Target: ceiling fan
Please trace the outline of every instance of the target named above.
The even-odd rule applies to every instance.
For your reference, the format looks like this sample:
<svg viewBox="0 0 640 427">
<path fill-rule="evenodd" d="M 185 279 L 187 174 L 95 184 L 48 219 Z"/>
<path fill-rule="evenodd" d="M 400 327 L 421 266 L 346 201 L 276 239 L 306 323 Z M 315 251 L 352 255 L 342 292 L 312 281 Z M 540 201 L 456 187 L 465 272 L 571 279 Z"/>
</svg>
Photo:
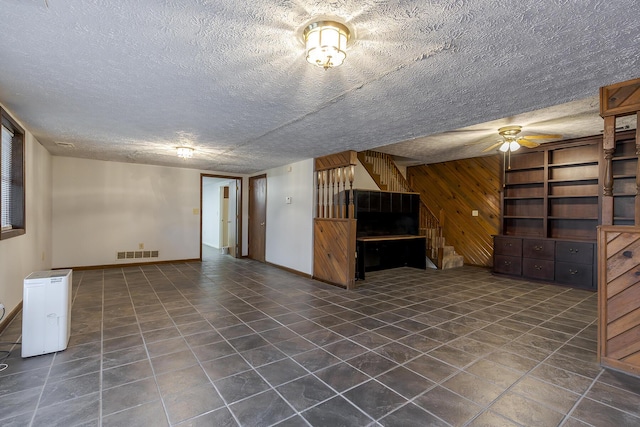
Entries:
<svg viewBox="0 0 640 427">
<path fill-rule="evenodd" d="M 518 150 L 522 146 L 529 148 L 534 148 L 540 145 L 539 143 L 533 140 L 557 139 L 562 138 L 562 135 L 555 134 L 543 135 L 518 136 L 522 130 L 522 126 L 516 125 L 509 126 L 505 126 L 498 129 L 498 133 L 503 139 L 483 150 L 483 152 L 491 151 L 497 148 L 502 152 L 512 152 Z"/>
</svg>

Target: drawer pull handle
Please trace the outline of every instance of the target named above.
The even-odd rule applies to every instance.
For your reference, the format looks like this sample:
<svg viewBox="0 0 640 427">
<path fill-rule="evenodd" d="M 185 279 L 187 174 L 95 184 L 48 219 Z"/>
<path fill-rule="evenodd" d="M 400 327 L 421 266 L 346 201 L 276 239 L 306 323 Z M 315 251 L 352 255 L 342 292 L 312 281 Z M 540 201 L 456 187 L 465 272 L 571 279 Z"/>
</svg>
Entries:
<svg viewBox="0 0 640 427">
<path fill-rule="evenodd" d="M 571 253 L 578 253 L 579 251 L 579 249 L 570 248 L 569 251 Z"/>
<path fill-rule="evenodd" d="M 509 261 L 504 261 L 504 265 L 509 266 L 511 265 L 511 262 Z"/>
<path fill-rule="evenodd" d="M 538 245 L 534 246 L 534 250 L 536 251 L 540 251 L 542 250 L 542 246 L 536 246 Z"/>
<path fill-rule="evenodd" d="M 578 270 L 575 270 L 569 269 L 570 274 L 572 275 L 576 275 L 578 272 Z"/>
<path fill-rule="evenodd" d="M 628 258 L 632 258 L 633 254 L 632 251 L 624 251 L 623 254 L 624 257 Z"/>
<path fill-rule="evenodd" d="M 542 268 L 542 266 L 536 265 L 534 265 L 534 268 L 537 270 L 541 270 Z"/>
</svg>

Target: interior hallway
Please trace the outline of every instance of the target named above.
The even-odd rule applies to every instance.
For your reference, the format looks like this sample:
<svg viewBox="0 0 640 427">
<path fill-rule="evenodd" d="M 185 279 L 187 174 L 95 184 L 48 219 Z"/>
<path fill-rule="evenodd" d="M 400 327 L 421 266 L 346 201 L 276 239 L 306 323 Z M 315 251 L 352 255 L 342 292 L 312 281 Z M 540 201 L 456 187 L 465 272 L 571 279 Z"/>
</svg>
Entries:
<svg viewBox="0 0 640 427">
<path fill-rule="evenodd" d="M 601 369 L 596 362 L 596 293 L 493 276 L 487 269 L 468 267 L 444 271 L 403 268 L 369 273 L 356 292 L 343 290 L 246 259 L 235 259 L 207 250 L 206 261 L 74 272 L 71 344 L 64 352 L 22 359 L 16 346 L 0 376 L 0 424 L 4 426 L 166 426 L 367 426 L 534 426 L 640 426 L 640 379 Z M 19 317 L 3 332 L 0 342 L 20 340 L 21 322 Z"/>
</svg>

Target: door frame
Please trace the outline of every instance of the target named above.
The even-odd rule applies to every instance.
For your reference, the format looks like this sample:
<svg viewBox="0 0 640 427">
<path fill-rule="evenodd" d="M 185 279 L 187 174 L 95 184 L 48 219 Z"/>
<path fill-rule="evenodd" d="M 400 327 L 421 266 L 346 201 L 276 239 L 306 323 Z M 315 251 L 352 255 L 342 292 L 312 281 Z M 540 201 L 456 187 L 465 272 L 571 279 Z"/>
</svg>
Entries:
<svg viewBox="0 0 640 427">
<path fill-rule="evenodd" d="M 242 176 L 235 176 L 215 174 L 210 174 L 200 173 L 200 219 L 199 242 L 199 258 L 202 262 L 202 245 L 203 223 L 203 217 L 202 213 L 203 203 L 203 187 L 205 178 L 218 178 L 231 180 L 235 180 L 236 184 L 240 190 L 240 197 L 237 197 L 236 222 L 236 231 L 237 235 L 236 242 L 237 247 L 236 258 L 242 257 L 242 197 L 244 193 L 244 181 Z"/>
</svg>

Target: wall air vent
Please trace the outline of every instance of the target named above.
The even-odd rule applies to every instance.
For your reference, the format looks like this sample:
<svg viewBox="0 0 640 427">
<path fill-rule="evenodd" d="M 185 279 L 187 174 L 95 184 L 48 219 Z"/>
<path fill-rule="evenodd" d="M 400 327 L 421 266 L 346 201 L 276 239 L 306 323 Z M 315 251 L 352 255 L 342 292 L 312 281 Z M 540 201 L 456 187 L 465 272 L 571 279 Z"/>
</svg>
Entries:
<svg viewBox="0 0 640 427">
<path fill-rule="evenodd" d="M 116 251 L 116 260 L 132 259 L 153 258 L 159 258 L 159 251 Z"/>
<path fill-rule="evenodd" d="M 55 143 L 58 147 L 68 149 L 74 149 L 76 148 L 74 144 L 70 142 L 56 141 Z"/>
</svg>

